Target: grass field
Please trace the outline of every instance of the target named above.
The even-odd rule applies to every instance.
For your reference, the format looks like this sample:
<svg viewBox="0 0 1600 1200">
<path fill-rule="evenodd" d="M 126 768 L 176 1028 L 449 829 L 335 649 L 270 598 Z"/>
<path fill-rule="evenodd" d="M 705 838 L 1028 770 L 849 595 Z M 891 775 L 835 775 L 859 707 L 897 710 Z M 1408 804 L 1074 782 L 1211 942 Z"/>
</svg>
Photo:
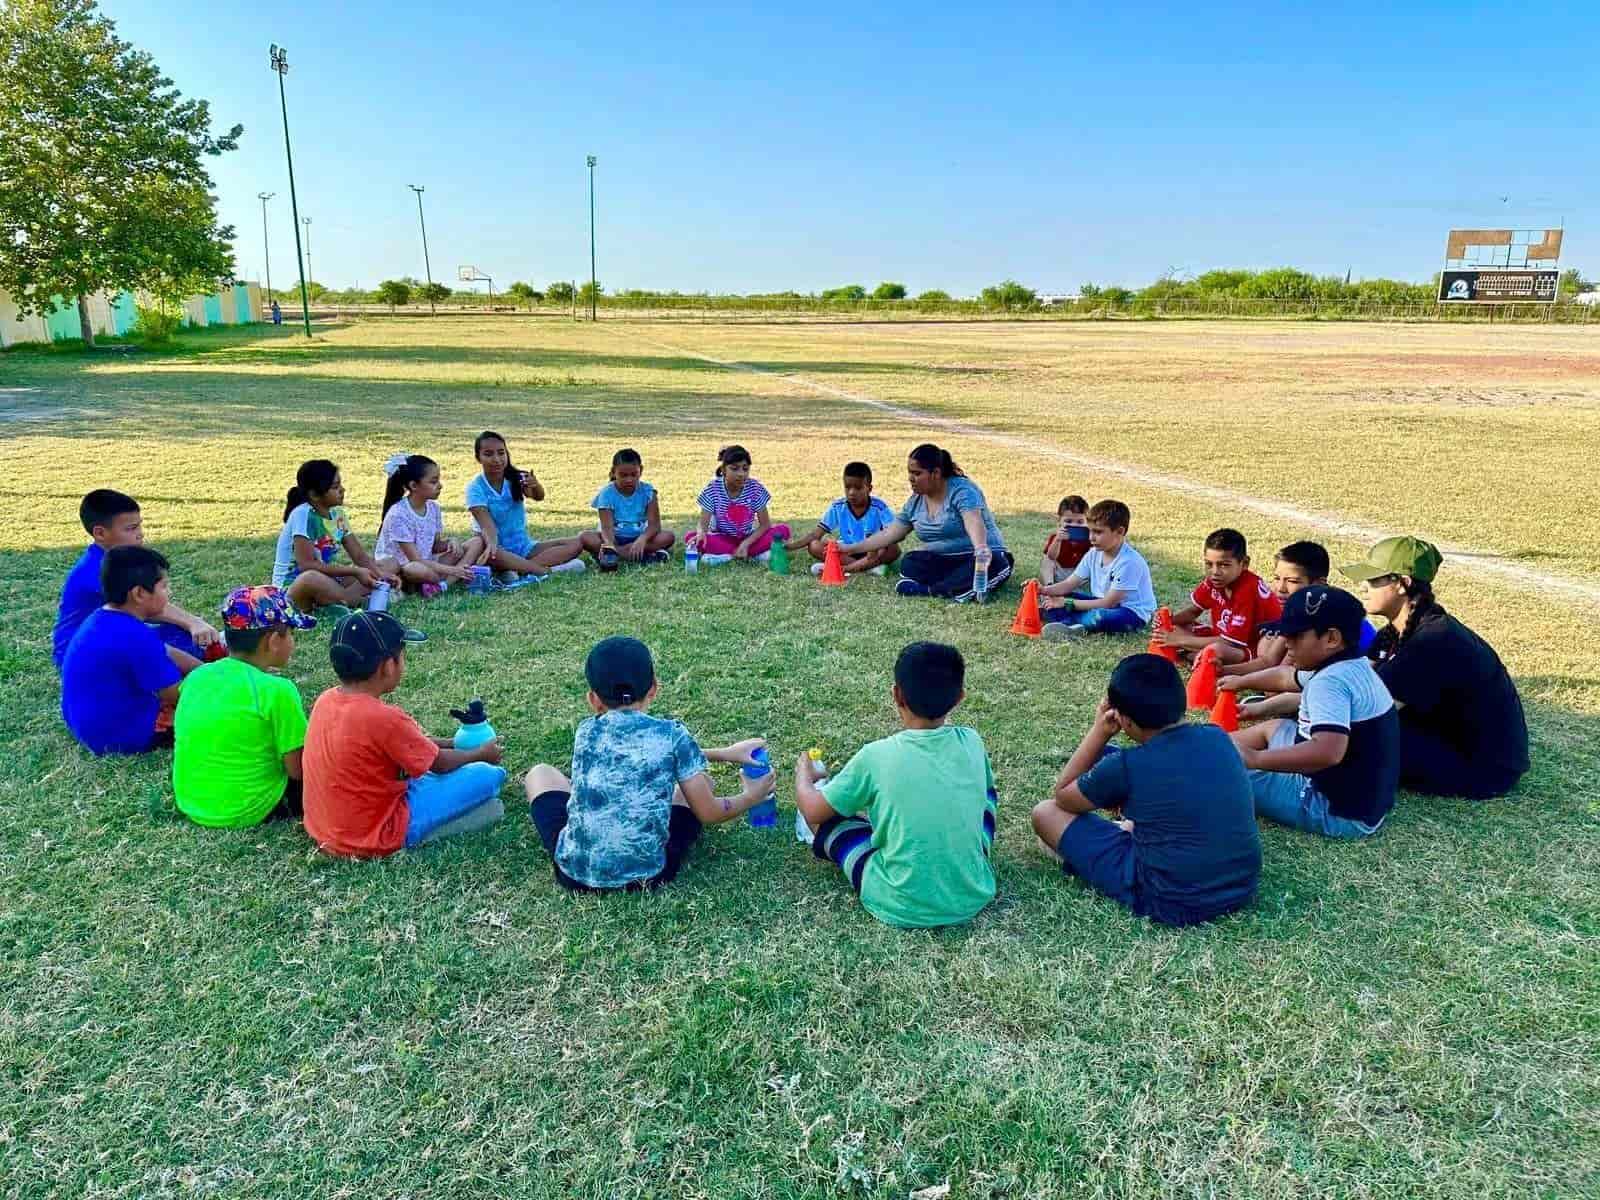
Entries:
<svg viewBox="0 0 1600 1200">
<path fill-rule="evenodd" d="M 1591 632 L 1600 557 L 1591 460 L 1600 441 L 1600 335 L 1584 329 L 1217 325 L 739 327 L 506 321 L 479 325 L 399 321 L 321 328 L 315 341 L 245 330 L 191 335 L 171 354 L 0 354 L 1 672 L 12 714 L 0 785 L 0 1196 L 902 1196 L 948 1183 L 950 1196 L 1582 1196 L 1600 1191 L 1600 667 Z M 1485 553 L 1446 561 L 1440 599 L 1496 644 L 1519 680 L 1533 726 L 1535 767 L 1513 799 L 1484 805 L 1404 797 L 1380 838 L 1352 847 L 1266 828 L 1262 896 L 1251 910 L 1204 929 L 1170 933 L 1132 918 L 1055 873 L 1033 847 L 1026 816 L 1077 739 L 1125 642 L 1054 648 L 1006 636 L 1015 589 L 990 610 L 897 600 L 878 578 L 835 592 L 746 568 L 687 578 L 679 568 L 567 579 L 484 601 L 456 594 L 403 612 L 430 632 L 397 699 L 440 734 L 462 699 L 486 696 L 512 767 L 567 759 L 583 708 L 582 656 L 599 635 L 631 631 L 656 648 L 665 712 L 711 743 L 763 732 L 781 760 L 821 743 L 836 761 L 894 726 L 886 694 L 894 653 L 917 636 L 952 641 L 967 654 L 969 699 L 957 715 L 985 735 L 1000 781 L 999 901 L 966 928 L 910 935 L 877 925 L 786 833 L 712 829 L 679 882 L 654 897 L 576 898 L 562 894 L 521 810 L 492 832 L 374 864 L 326 860 L 297 828 L 204 833 L 174 815 L 165 760 L 93 761 L 60 728 L 48 638 L 61 576 L 81 547 L 76 501 L 91 486 L 118 486 L 142 499 L 149 538 L 174 560 L 175 595 L 195 611 L 268 572 L 285 489 L 305 457 L 340 460 L 358 530 L 372 541 L 387 454 L 422 450 L 443 464 L 447 521 L 459 530 L 474 432 L 496 427 L 551 492 L 530 520 L 537 533 L 577 530 L 617 446 L 634 444 L 680 529 L 722 443 L 746 443 L 783 519 L 807 524 L 836 493 L 843 460 L 868 458 L 891 505 L 904 499 L 904 452 L 922 439 L 945 443 L 985 489 L 1026 562 L 1065 491 L 1125 498 L 1165 599 L 1193 585 L 1205 532 L 1237 523 L 1268 567 L 1274 545 L 1318 531 L 1227 502 L 1218 489 L 1307 508 L 1332 521 L 1423 533 Z M 332 682 L 323 629 L 306 634 L 290 670 L 308 701 Z M 1349 530 L 1325 537 L 1338 561 L 1363 547 Z"/>
</svg>

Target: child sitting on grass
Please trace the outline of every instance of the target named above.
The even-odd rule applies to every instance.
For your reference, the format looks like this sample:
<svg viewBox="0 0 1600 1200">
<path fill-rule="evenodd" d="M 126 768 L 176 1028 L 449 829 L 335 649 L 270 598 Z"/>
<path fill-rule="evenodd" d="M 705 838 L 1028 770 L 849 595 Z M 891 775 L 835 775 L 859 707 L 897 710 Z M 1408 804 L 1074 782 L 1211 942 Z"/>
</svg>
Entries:
<svg viewBox="0 0 1600 1200">
<path fill-rule="evenodd" d="M 171 744 L 171 714 L 184 675 L 151 625 L 168 606 L 167 560 L 154 549 L 133 545 L 113 547 L 103 555 L 100 584 L 106 603 L 83 620 L 69 644 L 62 664 L 62 718 L 77 740 L 95 755 L 140 753 Z"/>
<path fill-rule="evenodd" d="M 804 547 L 815 561 L 811 566 L 812 573 L 820 575 L 826 555 L 827 540 L 833 538 L 846 545 L 861 542 L 886 528 L 893 522 L 895 514 L 884 501 L 872 494 L 872 473 L 869 465 L 858 460 L 845 464 L 843 475 L 843 496 L 832 502 L 813 529 L 785 543 L 787 549 L 792 551 Z M 899 558 L 899 546 L 891 545 L 840 559 L 846 574 L 870 571 L 879 575 L 886 574 L 887 566 Z"/>
<path fill-rule="evenodd" d="M 704 752 L 680 722 L 651 716 L 648 711 L 658 692 L 651 653 L 643 643 L 629 637 L 609 637 L 592 647 L 585 664 L 589 706 L 595 715 L 580 723 L 574 743 L 571 780 L 554 767 L 542 763 L 529 770 L 525 784 L 532 822 L 552 859 L 556 883 L 571 891 L 649 890 L 673 880 L 704 825 L 729 821 L 770 796 L 775 782 L 771 771 L 755 781 L 746 778 L 738 796 L 717 799 L 707 761 L 752 764 L 751 752 L 766 745 L 759 737 Z"/>
<path fill-rule="evenodd" d="M 241 828 L 279 819 L 298 819 L 302 813 L 302 755 L 308 720 L 295 682 L 273 673 L 287 665 L 295 648 L 294 630 L 312 629 L 317 622 L 299 612 L 281 589 L 271 586 L 237 588 L 226 597 L 221 613 L 230 655 L 193 671 L 182 686 L 174 719 L 175 741 L 172 776 L 177 808 L 200 826 Z"/>
<path fill-rule="evenodd" d="M 1173 630 L 1156 630 L 1151 641 L 1194 652 L 1213 647 L 1220 665 L 1244 663 L 1256 654 L 1263 627 L 1277 620 L 1282 610 L 1281 601 L 1249 567 L 1246 538 L 1236 530 L 1225 528 L 1213 531 L 1205 540 L 1203 552 L 1204 578 L 1192 592 L 1189 604 L 1173 615 Z"/>
<path fill-rule="evenodd" d="M 1175 666 L 1160 656 L 1143 652 L 1124 658 L 1113 671 L 1093 722 L 1061 772 L 1052 798 L 1032 809 L 1032 826 L 1046 849 L 1059 859 L 1064 870 L 1137 914 L 1170 926 L 1205 922 L 1247 905 L 1255 895 L 1262 859 L 1250 781 L 1227 734 L 1212 724 L 1185 724 L 1186 690 Z M 1092 809 L 1121 809 L 1122 821 L 1100 820 Z M 1120 731 L 1136 744 L 1125 751 L 1108 745 Z"/>
<path fill-rule="evenodd" d="M 608 483 L 594 498 L 592 505 L 598 512 L 602 567 L 608 565 L 607 551 L 622 561 L 655 564 L 668 563 L 676 535 L 662 529 L 658 498 L 653 485 L 642 480 L 642 458 L 635 449 L 625 448 L 614 453 Z"/>
<path fill-rule="evenodd" d="M 1090 548 L 1087 516 L 1089 509 L 1088 501 L 1076 494 L 1064 497 L 1057 506 L 1058 526 L 1048 537 L 1044 545 L 1038 577 L 1042 585 L 1052 584 L 1069 578 Z"/>
<path fill-rule="evenodd" d="M 1260 686 L 1272 691 L 1301 690 L 1298 718 L 1264 722 L 1231 735 L 1250 776 L 1257 814 L 1286 825 L 1336 838 L 1360 838 L 1376 834 L 1395 802 L 1400 770 L 1400 726 L 1395 704 L 1385 685 L 1359 648 L 1365 608 L 1352 593 L 1316 584 L 1291 595 L 1278 626 L 1294 665 L 1220 681 L 1226 690 Z"/>
<path fill-rule="evenodd" d="M 692 542 L 699 548 L 702 566 L 715 566 L 737 559 L 767 562 L 773 539 L 789 539 L 792 530 L 785 524 L 772 525 L 768 512 L 771 497 L 763 485 L 751 476 L 752 459 L 748 451 L 740 445 L 731 445 L 719 450 L 715 476 L 697 497 L 701 512 L 697 528 L 685 536 L 686 546 Z"/>
<path fill-rule="evenodd" d="M 535 541 L 527 531 L 526 500 L 543 501 L 547 492 L 534 474 L 514 467 L 506 440 L 494 431 L 483 431 L 474 441 L 474 455 L 482 470 L 467 486 L 465 501 L 484 547 L 479 557 L 480 564 L 490 565 L 504 582 L 514 582 L 519 574 L 544 575 L 552 571 L 581 573 L 585 568 L 580 556 L 585 551 L 598 556 L 601 547 L 599 534 L 587 531 L 577 537 Z"/>
<path fill-rule="evenodd" d="M 1117 500 L 1101 500 L 1090 509 L 1087 518 L 1092 549 L 1066 579 L 1040 588 L 1044 639 L 1058 642 L 1087 632 L 1118 633 L 1141 630 L 1155 612 L 1156 603 L 1150 571 L 1145 559 L 1126 540 L 1132 516 L 1127 505 Z"/>
<path fill-rule="evenodd" d="M 870 914 L 891 926 L 918 928 L 951 925 L 971 919 L 996 896 L 996 882 L 991 859 L 997 804 L 994 776 L 981 736 L 971 728 L 946 724 L 947 715 L 964 699 L 964 661 L 955 646 L 920 641 L 904 648 L 896 661 L 891 694 L 903 731 L 862 747 L 834 778 L 819 783 L 818 768 L 809 755 L 801 755 L 795 769 L 796 806 L 813 832 L 814 857 L 838 864 Z"/>
<path fill-rule="evenodd" d="M 110 489 L 95 489 L 84 496 L 79 507 L 80 521 L 92 540 L 64 579 L 53 635 L 53 661 L 60 672 L 69 643 L 83 621 L 105 603 L 100 576 L 106 552 L 114 547 L 144 545 L 141 508 L 132 497 Z M 166 607 L 154 619 L 154 631 L 166 647 L 168 655 L 185 674 L 222 651 L 218 631 L 203 619 L 189 614 L 169 599 Z"/>
<path fill-rule="evenodd" d="M 472 578 L 468 565 L 477 561 L 484 548 L 481 538 L 474 536 L 459 548 L 444 535 L 442 513 L 436 500 L 442 491 L 442 477 L 437 463 L 426 455 L 394 455 L 383 466 L 388 477 L 383 505 L 382 522 L 374 553 L 381 568 L 397 573 L 406 586 L 429 598 L 445 590 L 451 580 L 466 582 Z"/>
<path fill-rule="evenodd" d="M 296 484 L 288 490 L 272 576 L 273 585 L 284 589 L 295 606 L 306 613 L 320 607 L 333 607 L 335 617 L 365 600 L 380 582 L 399 588 L 399 576 L 379 565 L 351 530 L 343 505 L 345 494 L 338 465 L 329 460 L 308 460 L 297 469 Z M 349 557 L 349 565 L 335 561 L 341 546 Z"/>
<path fill-rule="evenodd" d="M 340 684 L 323 692 L 312 707 L 304 748 L 304 819 L 306 831 L 324 852 L 347 857 L 376 857 L 494 824 L 505 813 L 498 794 L 506 779 L 497 740 L 466 750 L 456 750 L 449 739 L 430 738 L 405 710 L 384 701 L 404 679 L 407 630 L 389 613 L 356 611 L 343 618 L 333 632 L 328 653 Z"/>
</svg>

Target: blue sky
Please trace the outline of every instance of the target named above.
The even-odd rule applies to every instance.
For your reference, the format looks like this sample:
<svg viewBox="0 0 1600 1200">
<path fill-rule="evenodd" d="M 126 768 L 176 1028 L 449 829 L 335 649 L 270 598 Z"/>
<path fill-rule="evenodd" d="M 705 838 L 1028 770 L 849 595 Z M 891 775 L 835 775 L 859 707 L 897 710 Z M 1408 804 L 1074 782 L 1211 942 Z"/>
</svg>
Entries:
<svg viewBox="0 0 1600 1200">
<path fill-rule="evenodd" d="M 1592 130 L 1600 109 L 1600 4 L 1176 5 L 1008 5 L 984 14 L 971 5 L 741 5 L 332 2 L 177 5 L 167 0 L 102 0 L 122 36 L 149 51 L 186 94 L 210 99 L 217 125 L 244 124 L 242 147 L 213 165 L 224 222 L 236 225 L 240 273 L 262 274 L 261 190 L 278 193 L 268 208 L 275 284 L 292 277 L 294 255 L 276 82 L 267 65 L 269 42 L 289 48 L 289 111 L 301 215 L 311 217 L 313 274 L 338 287 L 423 271 L 412 182 L 424 185 L 434 277 L 473 262 L 504 284 L 588 276 L 586 154 L 596 154 L 599 275 L 603 285 L 722 291 L 809 289 L 890 279 L 964 295 L 1009 276 L 1044 290 L 1072 290 L 1083 282 L 1142 284 L 1168 270 L 1295 265 L 1319 272 L 1425 279 L 1438 267 L 1450 226 L 1568 227 L 1564 264 L 1600 275 L 1600 165 Z"/>
</svg>

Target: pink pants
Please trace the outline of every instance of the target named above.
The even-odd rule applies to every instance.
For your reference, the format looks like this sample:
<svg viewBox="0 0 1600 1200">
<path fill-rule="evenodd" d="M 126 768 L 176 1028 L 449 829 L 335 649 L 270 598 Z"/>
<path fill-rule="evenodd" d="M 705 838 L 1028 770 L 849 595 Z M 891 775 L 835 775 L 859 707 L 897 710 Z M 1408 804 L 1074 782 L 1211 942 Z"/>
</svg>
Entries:
<svg viewBox="0 0 1600 1200">
<path fill-rule="evenodd" d="M 714 532 L 707 535 L 699 547 L 702 554 L 733 554 L 737 549 L 742 539 L 728 535 Z M 749 555 L 754 556 L 769 550 L 774 539 L 789 540 L 790 528 L 785 524 L 773 524 L 752 542 L 749 549 Z M 698 541 L 698 531 L 686 537 L 686 545 L 692 541 Z"/>
</svg>

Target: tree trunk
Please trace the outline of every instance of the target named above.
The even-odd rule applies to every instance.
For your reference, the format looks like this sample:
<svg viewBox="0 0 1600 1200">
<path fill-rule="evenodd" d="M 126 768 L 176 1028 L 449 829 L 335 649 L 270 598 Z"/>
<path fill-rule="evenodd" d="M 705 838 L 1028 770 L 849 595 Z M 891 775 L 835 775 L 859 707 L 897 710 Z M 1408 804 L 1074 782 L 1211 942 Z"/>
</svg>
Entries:
<svg viewBox="0 0 1600 1200">
<path fill-rule="evenodd" d="M 89 313 L 87 301 L 87 297 L 83 295 L 78 295 L 77 302 L 82 339 L 86 347 L 93 348 L 95 344 L 93 327 Z"/>
</svg>

